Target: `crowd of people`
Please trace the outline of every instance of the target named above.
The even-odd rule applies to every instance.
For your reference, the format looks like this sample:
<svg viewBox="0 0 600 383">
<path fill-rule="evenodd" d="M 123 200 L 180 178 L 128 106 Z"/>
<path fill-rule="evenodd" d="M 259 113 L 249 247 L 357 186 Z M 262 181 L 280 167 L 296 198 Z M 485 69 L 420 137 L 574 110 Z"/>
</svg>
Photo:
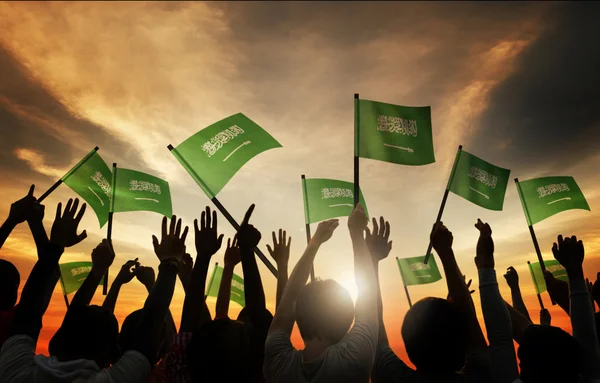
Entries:
<svg viewBox="0 0 600 383">
<path fill-rule="evenodd" d="M 224 266 L 214 319 L 206 306 L 205 287 L 211 257 L 223 247 L 224 236 L 218 232 L 218 215 L 208 207 L 194 223 L 195 260 L 186 250 L 187 228 L 178 217 L 163 218 L 160 238 L 152 236 L 154 251 L 160 263 L 156 277 L 153 268 L 141 265 L 136 258 L 124 264 L 113 282 L 102 306 L 89 305 L 99 284 L 116 257 L 111 242 L 105 239 L 91 252 L 92 269 L 73 298 L 61 325 L 49 344 L 49 356 L 34 354 L 44 315 L 60 276 L 59 261 L 65 249 L 86 240 L 86 232 L 78 227 L 87 207 L 76 199 L 58 205 L 49 238 L 43 224 L 45 208 L 35 199 L 33 185 L 27 196 L 11 205 L 9 216 L 0 229 L 0 248 L 17 224 L 28 223 L 39 255 L 17 301 L 21 274 L 9 260 L 0 259 L 0 382 L 212 382 L 335 383 L 442 382 L 559 383 L 600 382 L 600 317 L 594 313 L 593 299 L 600 305 L 600 278 L 593 284 L 583 278 L 584 247 L 581 239 L 559 236 L 551 251 L 568 273 L 568 284 L 545 273 L 547 287 L 552 297 L 570 316 L 573 335 L 551 325 L 548 310 L 542 310 L 539 325 L 533 323 L 525 306 L 514 267 L 504 275 L 511 289 L 512 305 L 503 300 L 498 288 L 491 226 L 478 220 L 475 226 L 479 233 L 475 261 L 479 276 L 479 292 L 487 336 L 487 341 L 476 317 L 474 300 L 452 250 L 453 235 L 441 222 L 434 225 L 429 239 L 444 268 L 448 291 L 447 299 L 429 297 L 416 302 L 405 315 L 401 332 L 408 357 L 416 369 L 409 368 L 390 348 L 386 331 L 378 274 L 379 263 L 391 253 L 390 225 L 383 217 L 370 223 L 360 203 L 347 219 L 354 253 L 354 270 L 358 293 L 355 305 L 348 291 L 334 280 L 317 280 L 307 283 L 319 247 L 330 239 L 339 225 L 337 218 L 321 222 L 301 258 L 287 278 L 291 240 L 283 230 L 273 234 L 273 246 L 267 247 L 278 268 L 275 315 L 266 308 L 265 295 L 254 252 L 262 234 L 249 222 L 255 206 L 250 206 L 235 237 L 227 241 Z M 136 278 L 149 290 L 143 309 L 132 312 L 120 325 L 113 313 L 121 286 Z M 227 315 L 234 266 L 242 264 L 246 304 L 236 320 Z M 179 329 L 169 309 L 177 278 L 186 292 Z M 295 349 L 289 337 L 296 322 L 305 346 L 303 350 Z M 516 354 L 513 340 L 519 344 Z"/>
</svg>

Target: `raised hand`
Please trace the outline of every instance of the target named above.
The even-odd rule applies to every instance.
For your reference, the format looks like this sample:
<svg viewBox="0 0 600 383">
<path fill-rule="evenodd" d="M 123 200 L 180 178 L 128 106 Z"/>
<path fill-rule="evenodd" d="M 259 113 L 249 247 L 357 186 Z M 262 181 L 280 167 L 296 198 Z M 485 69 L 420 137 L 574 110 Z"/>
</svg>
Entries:
<svg viewBox="0 0 600 383">
<path fill-rule="evenodd" d="M 92 251 L 92 259 L 93 269 L 99 271 L 102 276 L 107 269 L 111 266 L 114 260 L 115 256 L 112 246 L 107 239 L 103 239 L 101 243 Z"/>
<path fill-rule="evenodd" d="M 15 202 L 11 205 L 8 219 L 16 225 L 21 223 L 31 218 L 34 213 L 34 211 L 39 204 L 36 202 L 36 198 L 33 196 L 35 185 L 31 185 L 30 189 L 27 195 L 21 199 Z"/>
<path fill-rule="evenodd" d="M 560 234 L 557 239 L 558 243 L 554 243 L 552 249 L 553 254 L 556 260 L 565 268 L 570 279 L 575 278 L 579 278 L 583 279 L 583 272 L 582 265 L 584 258 L 584 247 L 581 240 L 578 241 L 576 236 L 563 238 Z"/>
<path fill-rule="evenodd" d="M 543 326 L 551 326 L 551 317 L 550 312 L 546 309 L 542 309 L 540 312 L 540 324 Z"/>
<path fill-rule="evenodd" d="M 365 211 L 360 202 L 354 209 L 350 215 L 348 219 L 348 227 L 351 233 L 362 234 L 366 229 L 368 225 L 368 219 L 366 215 Z"/>
<path fill-rule="evenodd" d="M 178 271 L 178 275 L 185 288 L 188 283 L 192 273 L 194 262 L 190 254 L 186 253 L 181 259 L 180 266 Z"/>
<path fill-rule="evenodd" d="M 511 289 L 518 288 L 519 286 L 519 278 L 518 274 L 516 270 L 513 266 L 510 266 L 507 270 L 506 274 L 504 276 L 505 280 L 506 278 L 507 283 Z"/>
<path fill-rule="evenodd" d="M 163 216 L 162 224 L 161 239 L 160 244 L 156 236 L 152 235 L 152 239 L 155 253 L 161 262 L 170 259 L 174 259 L 179 262 L 185 253 L 185 242 L 188 232 L 188 227 L 186 226 L 182 233 L 181 229 L 182 221 L 173 214 L 169 227 L 169 231 L 167 231 L 167 218 Z"/>
<path fill-rule="evenodd" d="M 491 228 L 488 223 L 483 223 L 479 218 L 474 226 L 479 230 L 480 234 L 477 246 L 475 261 L 476 265 L 478 269 L 492 269 L 495 267 L 494 256 L 494 244 L 493 240 L 491 236 L 492 232 Z"/>
<path fill-rule="evenodd" d="M 285 230 L 279 229 L 279 234 L 278 239 L 274 230 L 272 233 L 273 243 L 273 247 L 267 244 L 267 249 L 272 257 L 275 261 L 278 266 L 278 270 L 280 265 L 287 265 L 289 261 L 291 241 L 291 237 L 287 238 L 287 234 Z"/>
<path fill-rule="evenodd" d="M 379 226 L 377 222 L 376 218 L 372 218 L 373 228 L 372 234 L 368 227 L 366 229 L 366 233 L 365 238 L 368 249 L 372 259 L 376 263 L 388 257 L 392 247 L 392 241 L 388 241 L 390 233 L 390 227 L 389 222 L 385 221 L 383 217 L 380 217 Z"/>
<path fill-rule="evenodd" d="M 226 252 L 224 258 L 224 266 L 227 268 L 234 268 L 237 264 L 241 262 L 241 257 L 240 250 L 238 245 L 237 236 L 235 236 L 232 243 L 231 239 L 228 239 Z"/>
<path fill-rule="evenodd" d="M 150 291 L 154 285 L 155 281 L 155 272 L 153 268 L 146 266 L 139 266 L 135 271 L 135 275 L 138 281 L 144 285 Z"/>
<path fill-rule="evenodd" d="M 320 222 L 314 235 L 311 240 L 320 245 L 324 243 L 329 240 L 332 236 L 334 231 L 339 225 L 339 219 L 332 219 L 330 220 Z"/>
<path fill-rule="evenodd" d="M 125 263 L 121 268 L 116 278 L 115 277 L 115 282 L 123 284 L 129 283 L 133 279 L 136 274 L 137 270 L 140 266 L 139 262 L 137 257 L 135 260 L 130 260 Z"/>
<path fill-rule="evenodd" d="M 70 198 L 64 210 L 64 215 L 61 211 L 63 206 L 60 202 L 57 207 L 56 216 L 51 231 L 50 242 L 61 247 L 71 247 L 83 241 L 87 236 L 85 229 L 81 234 L 77 234 L 79 224 L 86 210 L 86 205 L 84 202 L 78 214 L 77 210 L 79 202 L 78 198 L 74 201 Z"/>
<path fill-rule="evenodd" d="M 205 210 L 201 213 L 200 227 L 198 227 L 198 219 L 194 220 L 195 236 L 195 243 L 198 257 L 203 260 L 210 261 L 210 258 L 222 247 L 223 234 L 218 235 L 217 229 L 218 223 L 216 210 L 211 212 L 211 208 L 207 206 Z"/>
<path fill-rule="evenodd" d="M 252 204 L 247 211 L 240 227 L 237 234 L 238 242 L 239 246 L 241 250 L 246 249 L 253 249 L 257 246 L 261 239 L 261 233 L 253 226 L 249 224 L 249 221 L 256 205 Z"/>
<path fill-rule="evenodd" d="M 448 253 L 452 248 L 453 241 L 453 237 L 452 233 L 441 221 L 435 224 L 434 223 L 430 236 L 430 241 L 434 249 L 443 260 L 444 255 Z"/>
<path fill-rule="evenodd" d="M 467 283 L 466 280 L 466 275 L 463 276 L 463 277 L 466 283 L 467 290 L 468 289 L 470 289 L 472 283 L 472 279 L 470 279 Z M 469 293 L 472 295 L 475 291 L 476 290 L 469 290 Z"/>
</svg>

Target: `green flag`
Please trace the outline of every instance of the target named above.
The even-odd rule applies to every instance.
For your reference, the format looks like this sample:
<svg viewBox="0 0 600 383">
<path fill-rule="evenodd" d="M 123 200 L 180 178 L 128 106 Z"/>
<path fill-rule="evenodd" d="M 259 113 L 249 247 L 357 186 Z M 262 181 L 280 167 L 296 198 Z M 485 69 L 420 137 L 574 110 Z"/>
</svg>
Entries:
<svg viewBox="0 0 600 383">
<path fill-rule="evenodd" d="M 243 278 L 239 277 L 234 272 L 232 280 L 230 300 L 239 304 L 240 306 L 245 307 L 245 302 L 244 283 Z M 207 296 L 218 297 L 219 290 L 223 272 L 223 268 L 217 265 L 213 270 L 213 274 L 210 281 Z"/>
<path fill-rule="evenodd" d="M 504 198 L 507 188 L 510 170 L 498 167 L 483 160 L 465 151 L 461 150 L 458 155 L 454 167 L 448 186 L 449 190 L 471 202 L 487 209 L 500 211 L 503 207 Z"/>
<path fill-rule="evenodd" d="M 244 164 L 258 154 L 270 149 L 282 147 L 276 140 L 257 124 L 241 113 L 238 113 L 213 124 L 190 137 L 171 151 L 186 170 L 210 198 L 214 198 Z"/>
<path fill-rule="evenodd" d="M 438 268 L 434 257 L 430 256 L 429 262 L 427 264 L 423 264 L 425 256 L 418 257 L 397 259 L 398 266 L 405 285 L 406 286 L 426 284 L 433 283 L 440 280 L 442 278 Z"/>
<path fill-rule="evenodd" d="M 358 100 L 358 113 L 355 130 L 356 137 L 355 154 L 356 156 L 405 165 L 425 165 L 435 162 L 432 134 L 431 107 L 410 107 L 365 100 Z"/>
<path fill-rule="evenodd" d="M 86 201 L 89 206 L 93 209 L 97 216 L 101 228 L 108 222 L 108 217 L 112 195 L 111 180 L 112 182 L 112 173 L 97 151 L 95 149 L 87 155 L 75 166 L 60 179 L 82 198 Z"/>
<path fill-rule="evenodd" d="M 156 177 L 142 172 L 121 168 L 114 168 L 114 198 L 112 212 L 143 211 L 153 211 L 171 218 L 172 215 L 172 205 L 169 186 L 168 182 Z"/>
<path fill-rule="evenodd" d="M 562 211 L 573 209 L 578 209 L 591 210 L 582 192 L 573 177 L 565 176 L 560 176 L 556 177 L 546 177 L 517 182 L 517 187 L 525 213 L 528 224 L 532 225 Z"/>
<path fill-rule="evenodd" d="M 78 290 L 90 273 L 92 266 L 92 262 L 71 262 L 69 263 L 64 263 L 59 265 L 61 275 L 60 280 L 64 295 L 67 295 Z M 104 280 L 102 279 L 98 285 L 103 285 Z"/>
<path fill-rule="evenodd" d="M 540 294 L 546 291 L 546 286 L 545 282 L 544 275 L 539 262 L 533 263 L 528 263 L 529 269 L 531 273 L 534 284 L 537 294 Z M 546 270 L 550 271 L 554 276 L 556 278 L 563 281 L 568 282 L 568 276 L 565 269 L 558 261 L 554 260 L 544 260 L 544 263 Z"/>
<path fill-rule="evenodd" d="M 330 179 L 316 179 L 303 179 L 303 189 L 305 213 L 305 220 L 307 224 L 318 222 L 337 217 L 349 216 L 352 213 L 354 205 L 354 184 L 350 182 Z M 359 199 L 368 216 L 367 208 L 361 191 Z"/>
</svg>

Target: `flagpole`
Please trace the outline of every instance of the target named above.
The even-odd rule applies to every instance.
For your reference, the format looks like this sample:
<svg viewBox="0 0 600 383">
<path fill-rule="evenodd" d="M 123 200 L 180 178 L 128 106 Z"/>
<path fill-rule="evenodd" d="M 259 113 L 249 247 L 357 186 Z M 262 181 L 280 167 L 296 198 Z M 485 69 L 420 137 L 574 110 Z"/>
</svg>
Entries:
<svg viewBox="0 0 600 383">
<path fill-rule="evenodd" d="M 115 194 L 116 188 L 116 184 L 117 164 L 113 162 L 112 181 L 112 197 L 110 203 L 110 207 L 108 217 L 107 236 L 107 240 L 112 248 L 112 235 L 113 217 Z M 108 288 L 108 275 L 109 271 L 108 268 L 104 276 L 103 291 L 103 295 L 107 296 Z"/>
<path fill-rule="evenodd" d="M 97 145 L 93 150 L 89 153 L 67 173 L 62 177 L 64 178 L 73 173 L 95 153 L 100 149 Z M 56 189 L 63 183 L 62 178 L 57 181 L 45 192 L 37 199 L 37 202 L 40 203 L 47 197 Z"/>
<path fill-rule="evenodd" d="M 311 240 L 311 229 L 309 221 L 308 202 L 306 187 L 306 179 L 303 173 L 301 176 L 303 191 L 304 206 L 305 214 L 305 228 L 307 241 L 307 245 L 309 245 Z M 310 278 L 311 276 L 311 282 L 314 282 L 315 278 L 314 265 L 314 261 L 311 267 Z"/>
<path fill-rule="evenodd" d="M 412 308 L 412 303 L 407 286 L 406 286 L 402 268 L 403 267 L 399 266 L 399 268 L 403 285 L 407 299 L 410 308 Z M 400 265 L 398 257 L 396 257 L 397 263 L 399 265 Z"/>
<path fill-rule="evenodd" d="M 449 193 L 449 189 L 452 182 L 453 178 L 459 158 L 462 151 L 462 145 L 459 145 L 453 166 L 450 175 L 448 183 L 444 193 L 439 211 L 436 220 L 435 224 L 438 224 L 441 220 L 441 219 Z M 426 253 L 425 252 L 424 264 L 427 264 L 432 250 L 432 244 L 430 240 L 429 243 Z"/>
<path fill-rule="evenodd" d="M 533 227 L 530 223 L 530 220 L 525 199 L 523 197 L 518 178 L 514 179 L 517 189 L 527 221 L 529 230 L 531 235 L 534 246 L 542 272 L 546 270 L 544 262 L 535 233 Z"/>
<path fill-rule="evenodd" d="M 354 97 L 354 207 L 358 206 L 359 200 L 359 194 L 360 190 L 359 181 L 359 137 L 358 139 L 359 131 L 359 94 L 355 92 Z"/>
<path fill-rule="evenodd" d="M 211 200 L 215 206 L 223 215 L 236 230 L 239 230 L 240 226 L 216 197 L 211 197 Z M 175 150 L 174 152 L 174 147 L 170 144 L 166 147 L 169 149 L 197 183 L 203 183 L 201 179 L 186 162 L 185 159 L 181 158 Z M 254 252 L 277 279 L 278 272 L 275 267 L 266 257 L 258 247 L 255 247 Z M 204 188 L 205 186 L 201 188 L 206 191 Z"/>
<path fill-rule="evenodd" d="M 537 281 L 531 267 L 530 261 L 527 261 L 532 278 L 536 287 L 536 292 L 537 290 Z M 544 306 L 541 296 L 539 293 L 536 293 L 541 309 L 543 310 L 545 309 Z"/>
<path fill-rule="evenodd" d="M 215 276 L 218 265 L 218 262 L 215 262 L 215 268 L 214 266 L 213 272 L 210 279 L 207 291 L 205 293 L 205 301 L 206 301 L 208 294 L 208 292 L 210 292 Z"/>
</svg>

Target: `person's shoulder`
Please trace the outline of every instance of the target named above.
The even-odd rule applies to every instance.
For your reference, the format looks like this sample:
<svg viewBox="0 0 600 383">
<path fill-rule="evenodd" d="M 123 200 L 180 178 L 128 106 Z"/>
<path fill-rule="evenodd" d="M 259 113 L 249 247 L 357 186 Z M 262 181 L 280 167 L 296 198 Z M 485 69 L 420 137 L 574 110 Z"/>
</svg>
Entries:
<svg viewBox="0 0 600 383">
<path fill-rule="evenodd" d="M 28 348 L 35 349 L 36 343 L 34 339 L 27 335 L 19 334 L 8 338 L 3 344 L 0 353 L 5 356 L 6 350 L 17 348 Z"/>
<path fill-rule="evenodd" d="M 126 370 L 139 370 L 141 369 L 150 373 L 152 367 L 150 363 L 146 357 L 138 351 L 132 350 L 127 350 L 119 359 L 113 366 L 109 368 L 109 372 L 115 365 L 119 367 Z"/>
</svg>

